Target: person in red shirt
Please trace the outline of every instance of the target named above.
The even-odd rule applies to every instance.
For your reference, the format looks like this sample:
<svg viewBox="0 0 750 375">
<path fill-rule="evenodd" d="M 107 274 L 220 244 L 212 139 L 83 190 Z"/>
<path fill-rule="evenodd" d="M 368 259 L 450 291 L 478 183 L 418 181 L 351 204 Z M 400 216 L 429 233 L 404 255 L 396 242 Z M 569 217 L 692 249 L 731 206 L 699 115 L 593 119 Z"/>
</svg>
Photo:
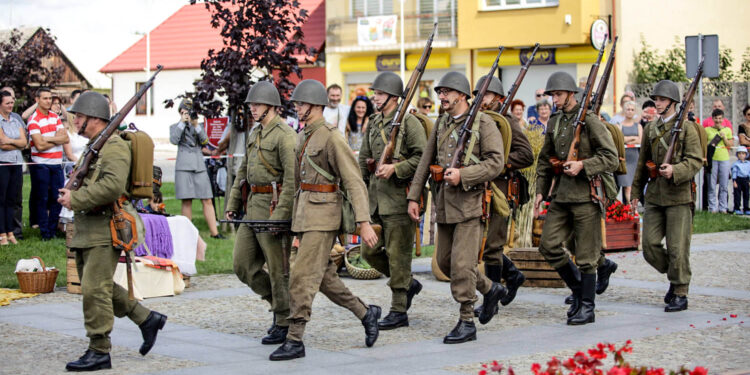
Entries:
<svg viewBox="0 0 750 375">
<path fill-rule="evenodd" d="M 725 107 L 723 103 L 719 98 L 713 101 L 712 107 L 712 111 L 718 109 L 726 113 Z M 709 116 L 701 123 L 704 128 L 710 128 L 714 126 L 714 122 L 713 117 Z M 725 117 L 723 117 L 722 126 L 726 128 L 732 129 L 732 125 L 730 121 Z"/>
</svg>

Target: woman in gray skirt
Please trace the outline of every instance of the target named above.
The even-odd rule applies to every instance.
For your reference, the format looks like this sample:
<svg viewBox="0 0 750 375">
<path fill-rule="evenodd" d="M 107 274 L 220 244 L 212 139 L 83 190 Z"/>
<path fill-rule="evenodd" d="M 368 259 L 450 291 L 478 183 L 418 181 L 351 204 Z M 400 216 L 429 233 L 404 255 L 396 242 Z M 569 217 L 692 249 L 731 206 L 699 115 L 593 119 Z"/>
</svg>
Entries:
<svg viewBox="0 0 750 375">
<path fill-rule="evenodd" d="M 641 125 L 636 119 L 636 103 L 632 101 L 623 103 L 623 120 L 617 125 L 621 130 L 624 136 L 624 142 L 626 146 L 640 145 L 643 130 Z M 617 176 L 618 185 L 623 188 L 624 204 L 630 204 L 631 188 L 639 155 L 640 148 L 631 147 L 626 149 L 626 158 L 627 174 Z"/>
<path fill-rule="evenodd" d="M 182 200 L 181 214 L 192 220 L 192 199 L 200 199 L 202 203 L 204 216 L 212 238 L 224 238 L 217 230 L 215 213 L 212 201 L 213 194 L 209 178 L 203 158 L 202 149 L 207 143 L 207 135 L 197 120 L 197 116 L 191 114 L 191 106 L 189 102 L 183 101 L 178 108 L 181 118 L 179 122 L 170 126 L 170 142 L 178 146 L 178 151 L 175 169 L 175 192 L 176 198 Z"/>
</svg>

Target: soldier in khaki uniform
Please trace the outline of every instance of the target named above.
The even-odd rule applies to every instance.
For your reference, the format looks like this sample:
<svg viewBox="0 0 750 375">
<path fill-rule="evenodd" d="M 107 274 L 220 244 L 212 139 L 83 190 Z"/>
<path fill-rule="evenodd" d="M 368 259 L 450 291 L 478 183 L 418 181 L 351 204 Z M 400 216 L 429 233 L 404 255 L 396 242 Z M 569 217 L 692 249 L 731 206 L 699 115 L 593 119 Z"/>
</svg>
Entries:
<svg viewBox="0 0 750 375">
<path fill-rule="evenodd" d="M 76 253 L 76 264 L 82 287 L 84 323 L 90 341 L 89 348 L 81 358 L 66 365 L 68 371 L 89 371 L 111 368 L 109 352 L 111 348 L 110 334 L 114 323 L 114 316 L 129 318 L 140 327 L 144 341 L 139 351 L 145 356 L 154 344 L 158 331 L 162 329 L 167 319 L 165 315 L 149 310 L 134 300 L 129 300 L 127 290 L 114 283 L 113 277 L 121 252 L 113 247 L 109 223 L 112 216 L 112 204 L 127 191 L 131 166 L 131 152 L 129 142 L 114 134 L 101 149 L 96 162 L 92 165 L 78 190 L 59 189 L 61 194 L 58 200 L 61 205 L 75 212 L 76 231 L 71 242 L 71 250 Z M 86 92 L 80 96 L 70 111 L 75 115 L 74 123 L 81 135 L 91 140 L 90 144 L 107 125 L 110 112 L 107 100 L 100 93 Z M 143 225 L 133 206 L 126 202 L 122 207 L 137 219 L 139 239 L 143 239 Z"/>
<path fill-rule="evenodd" d="M 572 76 L 563 72 L 556 72 L 548 78 L 545 94 L 551 95 L 556 106 L 560 109 L 550 120 L 543 146 L 538 157 L 537 186 L 533 216 L 538 217 L 539 208 L 544 196 L 549 192 L 553 180 L 556 180 L 555 188 L 550 195 L 552 200 L 545 221 L 539 250 L 572 291 L 575 299 L 568 312 L 567 325 L 577 325 L 595 322 L 594 305 L 598 264 L 602 245 L 601 228 L 602 213 L 599 206 L 593 202 L 590 193 L 590 179 L 600 174 L 614 171 L 618 165 L 617 151 L 606 127 L 593 113 L 587 113 L 581 133 L 579 147 L 579 160 L 564 163 L 563 173 L 555 175 L 550 158 L 555 157 L 562 161 L 566 161 L 570 145 L 574 138 L 575 130 L 573 122 L 580 107 L 575 95 L 579 91 Z M 563 243 L 575 234 L 574 265 L 563 249 Z M 580 279 L 576 276 L 580 270 Z"/>
<path fill-rule="evenodd" d="M 512 302 L 519 288 L 525 282 L 525 276 L 516 268 L 514 264 L 503 252 L 507 239 L 508 219 L 492 211 L 489 223 L 487 240 L 483 255 L 485 274 L 489 279 L 495 282 L 500 282 L 501 278 L 506 280 L 507 295 L 500 300 L 501 304 L 505 306 Z M 506 116 L 510 124 L 511 132 L 510 150 L 504 150 L 509 154 L 504 170 L 493 182 L 507 197 L 508 191 L 508 185 L 512 172 L 532 166 L 534 159 L 534 155 L 528 140 L 516 119 L 511 116 Z M 483 98 L 482 109 L 489 111 L 499 111 L 505 96 L 500 78 L 492 76 L 488 89 Z M 483 76 L 478 81 L 474 88 L 480 87 L 488 76 Z M 475 317 L 480 314 L 481 306 L 475 310 Z M 474 90 L 474 96 L 478 90 Z"/>
<path fill-rule="evenodd" d="M 374 247 L 378 239 L 370 224 L 366 189 L 353 154 L 347 143 L 335 125 L 326 123 L 322 113 L 327 101 L 326 88 L 316 80 L 302 80 L 295 89 L 291 97 L 301 121 L 307 124 L 299 135 L 295 164 L 295 198 L 292 219 L 292 228 L 300 240 L 297 255 L 290 274 L 290 324 L 286 342 L 270 355 L 270 360 L 288 360 L 306 356 L 302 339 L 306 323 L 310 320 L 313 299 L 319 290 L 336 304 L 348 308 L 361 321 L 365 329 L 366 338 L 365 343 L 369 347 L 375 343 L 379 333 L 377 323 L 381 313 L 380 307 L 366 304 L 347 289 L 336 273 L 336 264 L 330 259 L 330 251 L 341 228 L 343 199 L 340 185 L 344 188 L 353 208 L 354 220 L 358 223 L 363 242 L 369 246 Z"/>
<path fill-rule="evenodd" d="M 250 110 L 255 121 L 260 123 L 250 135 L 245 154 L 231 190 L 227 205 L 226 217 L 230 220 L 235 219 L 241 208 L 246 212 L 244 220 L 287 220 L 291 218 L 294 190 L 294 169 L 296 133 L 278 115 L 276 108 L 281 106 L 279 93 L 272 83 L 267 81 L 260 81 L 252 86 L 245 102 L 250 104 Z M 288 329 L 289 301 L 288 278 L 283 273 L 283 254 L 280 235 L 268 233 L 256 233 L 246 225 L 241 225 L 237 231 L 234 248 L 234 271 L 238 278 L 270 304 L 274 315 L 274 322 L 267 335 L 261 340 L 262 344 L 280 344 L 285 340 Z M 242 197 L 241 186 L 242 180 L 246 180 L 249 190 L 246 206 L 242 208 Z M 263 270 L 263 264 L 268 264 L 268 272 Z"/>
<path fill-rule="evenodd" d="M 482 227 L 480 221 L 485 185 L 503 171 L 503 139 L 494 121 L 487 114 L 479 113 L 472 127 L 473 139 L 467 141 L 461 168 L 449 168 L 459 140 L 457 135 L 468 116 L 469 108 L 468 99 L 471 95 L 469 82 L 462 73 L 450 72 L 443 76 L 435 88 L 445 113 L 439 118 L 430 135 L 410 188 L 408 212 L 413 221 L 419 221 L 419 202 L 421 194 L 433 163 L 445 168 L 443 181 L 430 183 L 437 189 L 433 193 L 436 203 L 436 221 L 438 225 L 437 246 L 437 261 L 441 271 L 450 276 L 452 296 L 460 305 L 460 318 L 456 326 L 443 340 L 446 345 L 476 340 L 476 329 L 473 319 L 473 305 L 477 301 L 476 290 L 484 294 L 483 309 L 479 316 L 480 323 L 485 324 L 491 320 L 500 299 L 506 295 L 506 289 L 500 284 L 492 281 L 477 271 L 479 250 L 481 245 Z"/>
<path fill-rule="evenodd" d="M 643 200 L 644 205 L 642 246 L 644 257 L 659 273 L 666 273 L 671 286 L 664 298 L 666 313 L 688 309 L 687 297 L 691 275 L 689 260 L 689 253 L 692 230 L 692 205 L 695 198 L 692 186 L 694 177 L 702 165 L 702 151 L 699 135 L 694 124 L 686 121 L 682 126 L 672 159 L 671 164 L 662 164 L 672 135 L 671 131 L 677 120 L 676 106 L 680 103 L 679 89 L 673 81 L 664 80 L 655 85 L 650 98 L 654 100 L 659 117 L 646 125 L 643 130 L 644 137 L 634 178 L 632 193 L 632 203 L 635 208 L 639 200 Z M 659 167 L 656 179 L 649 180 L 649 174 L 646 165 L 646 161 L 653 161 Z M 661 243 L 666 237 L 666 250 Z M 646 185 L 645 196 L 641 193 Z"/>
<path fill-rule="evenodd" d="M 412 252 L 416 227 L 407 214 L 406 190 L 421 156 L 426 140 L 425 132 L 419 120 L 411 114 L 405 115 L 396 139 L 393 164 L 381 165 L 373 174 L 368 170 L 367 159 L 373 159 L 378 163 L 391 135 L 391 124 L 398 105 L 398 99 L 403 91 L 403 83 L 397 74 L 390 72 L 383 72 L 376 77 L 371 88 L 375 93 L 375 104 L 380 112 L 370 117 L 368 132 L 363 139 L 359 155 L 359 164 L 362 175 L 369 184 L 368 194 L 372 221 L 383 226 L 383 236 L 374 248 L 362 245 L 363 255 L 369 264 L 382 273 L 390 277 L 389 284 L 392 294 L 391 311 L 378 325 L 381 330 L 393 329 L 409 325 L 407 311 L 411 305 L 412 299 L 423 287 L 411 274 Z"/>
</svg>

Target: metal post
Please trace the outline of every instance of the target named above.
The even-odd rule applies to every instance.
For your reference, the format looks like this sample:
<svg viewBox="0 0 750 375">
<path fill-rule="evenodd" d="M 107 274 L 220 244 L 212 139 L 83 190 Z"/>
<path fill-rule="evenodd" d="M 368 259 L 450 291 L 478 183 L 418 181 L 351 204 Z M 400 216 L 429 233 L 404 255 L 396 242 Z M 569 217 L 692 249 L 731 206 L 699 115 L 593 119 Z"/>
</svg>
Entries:
<svg viewBox="0 0 750 375">
<path fill-rule="evenodd" d="M 699 184 L 699 191 L 696 192 L 696 202 L 701 203 L 698 205 L 698 209 L 705 209 L 703 199 L 698 199 L 698 196 L 702 198 L 704 194 L 703 190 L 708 188 L 706 182 L 710 183 L 710 177 L 706 179 L 705 173 L 705 169 L 701 168 L 700 172 L 699 181 L 703 181 L 705 183 Z M 698 83 L 698 94 L 699 98 L 698 105 L 698 120 L 699 122 L 703 120 L 703 100 L 702 83 L 702 79 Z M 699 33 L 698 36 L 698 64 L 700 64 L 700 61 L 703 55 L 702 47 L 703 35 Z M 697 69 L 696 72 L 697 75 Z"/>
<path fill-rule="evenodd" d="M 400 26 L 401 24 L 400 31 L 400 74 L 402 81 L 405 80 L 405 63 L 406 65 L 405 56 L 405 35 L 404 12 L 404 4 L 405 0 L 400 0 Z"/>
<path fill-rule="evenodd" d="M 150 31 L 146 31 L 146 76 L 148 80 L 151 75 L 150 66 Z M 146 93 L 146 114 L 147 122 L 148 124 L 150 119 L 151 113 L 151 94 L 152 88 L 149 88 Z"/>
</svg>

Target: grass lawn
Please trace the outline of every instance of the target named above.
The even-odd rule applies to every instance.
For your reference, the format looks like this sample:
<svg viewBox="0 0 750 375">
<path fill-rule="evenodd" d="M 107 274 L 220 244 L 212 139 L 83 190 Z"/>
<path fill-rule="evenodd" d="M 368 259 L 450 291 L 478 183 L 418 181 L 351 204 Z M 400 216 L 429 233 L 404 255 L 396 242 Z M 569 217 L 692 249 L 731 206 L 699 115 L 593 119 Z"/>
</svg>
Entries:
<svg viewBox="0 0 750 375">
<path fill-rule="evenodd" d="M 39 230 L 26 227 L 24 231 L 24 240 L 19 241 L 19 245 L 11 245 L 0 248 L 0 287 L 11 288 L 18 288 L 18 283 L 14 272 L 16 263 L 19 259 L 40 256 L 45 262 L 48 267 L 57 267 L 60 271 L 57 281 L 57 286 L 64 286 L 66 282 L 66 262 L 65 241 L 62 237 L 46 242 L 41 241 Z M 202 206 L 199 200 L 193 200 L 193 222 L 199 230 L 201 237 L 207 242 L 206 261 L 196 263 L 198 274 L 232 273 L 232 253 L 234 241 L 234 234 L 228 231 L 223 234 L 228 238 L 224 240 L 217 240 L 210 238 L 208 227 L 202 213 Z M 750 218 L 723 214 L 713 214 L 702 211 L 696 213 L 694 224 L 694 233 L 704 233 L 750 229 Z M 181 202 L 175 199 L 166 198 L 174 196 L 174 183 L 164 183 L 162 190 L 166 200 L 167 211 L 173 214 L 179 214 Z M 28 205 L 30 185 L 29 176 L 24 174 L 24 223 L 28 223 Z M 422 258 L 431 257 L 435 246 L 422 246 Z M 223 205 L 217 200 L 217 205 Z"/>
</svg>

